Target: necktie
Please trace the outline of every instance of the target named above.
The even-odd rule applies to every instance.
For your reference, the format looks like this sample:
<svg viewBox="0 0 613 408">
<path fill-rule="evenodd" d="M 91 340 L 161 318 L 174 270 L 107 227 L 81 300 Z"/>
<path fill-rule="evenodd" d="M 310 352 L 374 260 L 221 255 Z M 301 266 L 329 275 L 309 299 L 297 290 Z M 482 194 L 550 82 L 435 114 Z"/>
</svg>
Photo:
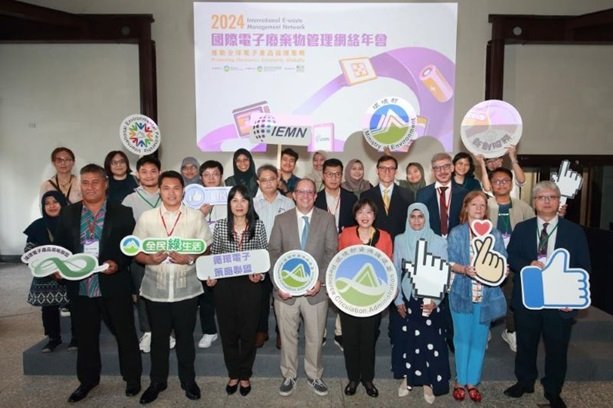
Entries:
<svg viewBox="0 0 613 408">
<path fill-rule="evenodd" d="M 548 240 L 549 237 L 547 232 L 547 228 L 549 224 L 550 223 L 544 223 L 540 234 L 538 246 L 538 250 L 537 251 L 539 256 L 546 256 L 547 254 Z"/>
<path fill-rule="evenodd" d="M 448 235 L 448 213 L 447 202 L 445 196 L 445 192 L 448 187 L 439 187 L 439 207 L 440 225 L 440 229 L 441 235 Z"/>
<path fill-rule="evenodd" d="M 302 231 L 301 236 L 300 242 L 302 251 L 303 250 L 305 250 L 308 240 L 310 228 L 308 216 L 303 216 L 304 224 Z"/>
<path fill-rule="evenodd" d="M 383 200 L 386 213 L 387 214 L 389 209 L 390 203 L 389 187 L 384 189 Z"/>
</svg>

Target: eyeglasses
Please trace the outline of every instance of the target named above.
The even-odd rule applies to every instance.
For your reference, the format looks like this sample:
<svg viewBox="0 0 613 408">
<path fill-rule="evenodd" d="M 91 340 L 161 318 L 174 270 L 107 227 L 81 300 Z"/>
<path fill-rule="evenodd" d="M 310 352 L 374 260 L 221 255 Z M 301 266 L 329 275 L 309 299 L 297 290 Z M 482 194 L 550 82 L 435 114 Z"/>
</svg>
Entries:
<svg viewBox="0 0 613 408">
<path fill-rule="evenodd" d="M 340 178 L 342 174 L 340 173 L 342 172 L 324 172 L 324 175 L 331 178 Z"/>
<path fill-rule="evenodd" d="M 449 171 L 452 167 L 452 164 L 450 163 L 446 164 L 437 166 L 433 166 L 432 168 L 434 172 L 439 172 L 445 170 Z"/>
<path fill-rule="evenodd" d="M 55 164 L 56 163 L 69 163 L 73 162 L 73 159 L 71 158 L 60 158 L 58 157 L 54 159 Z"/>
<path fill-rule="evenodd" d="M 550 201 L 559 199 L 559 196 L 555 195 L 538 195 L 540 196 L 535 196 L 535 199 L 539 201 L 550 202 Z"/>
<path fill-rule="evenodd" d="M 204 172 L 202 175 L 202 177 L 207 178 L 217 178 L 221 176 L 222 175 L 218 172 L 210 173 Z"/>
<path fill-rule="evenodd" d="M 113 160 L 112 162 L 111 160 L 111 165 L 116 166 L 122 165 L 126 163 L 124 160 Z"/>
<path fill-rule="evenodd" d="M 395 172 L 397 169 L 397 167 L 390 167 L 382 166 L 378 166 L 377 168 L 382 171 L 385 172 Z"/>
<path fill-rule="evenodd" d="M 491 184 L 492 183 L 494 185 L 500 186 L 509 184 L 512 181 L 509 179 L 499 179 L 497 180 L 492 180 Z"/>
<path fill-rule="evenodd" d="M 313 190 L 294 190 L 294 194 L 295 193 L 298 195 L 311 195 L 315 193 Z"/>
</svg>

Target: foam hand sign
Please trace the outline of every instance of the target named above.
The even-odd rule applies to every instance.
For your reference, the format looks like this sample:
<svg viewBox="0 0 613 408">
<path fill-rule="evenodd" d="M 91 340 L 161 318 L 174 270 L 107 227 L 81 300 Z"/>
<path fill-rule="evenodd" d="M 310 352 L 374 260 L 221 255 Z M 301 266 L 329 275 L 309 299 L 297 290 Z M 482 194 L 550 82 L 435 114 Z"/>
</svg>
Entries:
<svg viewBox="0 0 613 408">
<path fill-rule="evenodd" d="M 577 172 L 570 168 L 570 161 L 564 159 L 560 166 L 559 172 L 552 172 L 550 180 L 557 184 L 561 194 L 560 201 L 561 206 L 567 203 L 566 202 L 567 198 L 574 198 L 576 194 L 580 189 L 582 185 L 582 176 Z"/>
<path fill-rule="evenodd" d="M 450 264 L 445 260 L 427 252 L 427 242 L 421 238 L 417 244 L 415 259 L 414 263 L 403 260 L 402 267 L 406 272 L 414 288 L 417 297 L 421 297 L 435 299 L 442 299 L 449 287 L 450 281 Z"/>
<path fill-rule="evenodd" d="M 507 261 L 505 256 L 493 249 L 495 238 L 491 233 L 492 227 L 492 223 L 488 220 L 476 220 L 471 223 L 471 228 L 475 236 L 471 241 L 472 250 L 474 254 L 472 264 L 476 271 L 475 279 L 485 285 L 492 286 L 498 286 L 503 282 L 506 276 L 507 266 Z"/>
<path fill-rule="evenodd" d="M 523 268 L 520 273 L 522 282 L 522 300 L 525 307 L 532 310 L 549 309 L 560 309 L 564 308 L 583 309 L 587 308 L 591 305 L 589 275 L 584 269 L 576 268 L 570 268 L 569 264 L 570 254 L 566 249 L 558 248 L 553 253 L 543 269 L 530 265 Z"/>
</svg>

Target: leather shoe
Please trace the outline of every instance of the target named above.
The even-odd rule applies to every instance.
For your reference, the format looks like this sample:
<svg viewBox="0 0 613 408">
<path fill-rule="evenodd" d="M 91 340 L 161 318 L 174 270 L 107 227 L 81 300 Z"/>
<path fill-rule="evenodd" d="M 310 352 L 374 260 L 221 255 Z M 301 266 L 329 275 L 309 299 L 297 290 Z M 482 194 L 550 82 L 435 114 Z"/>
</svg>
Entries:
<svg viewBox="0 0 613 408">
<path fill-rule="evenodd" d="M 246 386 L 240 385 L 239 390 L 239 392 L 241 396 L 247 396 L 250 392 L 252 388 L 250 382 L 249 385 Z"/>
<path fill-rule="evenodd" d="M 512 386 L 508 388 L 503 392 L 506 396 L 514 398 L 518 398 L 522 397 L 525 393 L 533 393 L 534 391 L 534 386 L 529 387 L 525 386 L 520 383 L 517 383 Z"/>
<path fill-rule="evenodd" d="M 371 381 L 362 381 L 362 383 L 364 387 L 366 390 L 367 395 L 371 397 L 378 397 L 378 390 Z"/>
<path fill-rule="evenodd" d="M 135 396 L 140 393 L 141 389 L 141 384 L 139 383 L 133 385 L 129 384 L 126 386 L 125 393 L 126 396 L 131 397 Z"/>
<path fill-rule="evenodd" d="M 549 402 L 550 408 L 567 408 L 566 404 L 565 403 L 559 395 L 556 395 L 545 392 L 544 396 Z"/>
<path fill-rule="evenodd" d="M 257 348 L 261 348 L 269 338 L 268 334 L 265 332 L 257 332 L 256 334 L 255 341 L 255 345 Z"/>
<path fill-rule="evenodd" d="M 350 381 L 347 385 L 344 390 L 345 395 L 346 395 L 350 396 L 355 395 L 357 389 L 358 383 L 355 381 Z"/>
<path fill-rule="evenodd" d="M 198 385 L 194 382 L 190 384 L 186 386 L 185 387 L 182 383 L 181 388 L 185 391 L 185 395 L 188 399 L 193 400 L 197 400 L 201 398 L 201 391 Z"/>
<path fill-rule="evenodd" d="M 237 380 L 236 384 L 233 385 L 227 384 L 225 389 L 227 394 L 230 395 L 234 394 L 238 389 L 239 382 Z"/>
<path fill-rule="evenodd" d="M 147 404 L 152 402 L 156 400 L 160 392 L 164 391 L 167 387 L 167 383 L 160 383 L 156 384 L 151 384 L 143 393 L 140 399 L 140 404 Z"/>
<path fill-rule="evenodd" d="M 77 402 L 85 398 L 92 389 L 98 385 L 96 384 L 93 385 L 81 384 L 70 396 L 68 399 L 68 402 Z"/>
</svg>

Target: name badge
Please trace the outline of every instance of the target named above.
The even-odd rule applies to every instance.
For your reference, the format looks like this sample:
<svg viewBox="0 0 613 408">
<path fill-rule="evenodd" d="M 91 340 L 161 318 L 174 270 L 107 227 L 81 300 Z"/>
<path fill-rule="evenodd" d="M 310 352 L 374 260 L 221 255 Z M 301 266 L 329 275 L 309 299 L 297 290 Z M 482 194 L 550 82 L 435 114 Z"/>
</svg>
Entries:
<svg viewBox="0 0 613 408">
<path fill-rule="evenodd" d="M 542 255 L 538 255 L 537 258 L 538 261 L 546 265 L 547 261 L 547 257 Z"/>
<path fill-rule="evenodd" d="M 97 240 L 86 240 L 84 244 L 84 251 L 82 251 L 86 254 L 90 254 L 96 258 L 98 258 L 99 254 L 99 241 Z"/>
<path fill-rule="evenodd" d="M 507 247 L 510 240 L 511 235 L 507 233 L 503 233 L 502 235 L 505 248 Z"/>
</svg>

